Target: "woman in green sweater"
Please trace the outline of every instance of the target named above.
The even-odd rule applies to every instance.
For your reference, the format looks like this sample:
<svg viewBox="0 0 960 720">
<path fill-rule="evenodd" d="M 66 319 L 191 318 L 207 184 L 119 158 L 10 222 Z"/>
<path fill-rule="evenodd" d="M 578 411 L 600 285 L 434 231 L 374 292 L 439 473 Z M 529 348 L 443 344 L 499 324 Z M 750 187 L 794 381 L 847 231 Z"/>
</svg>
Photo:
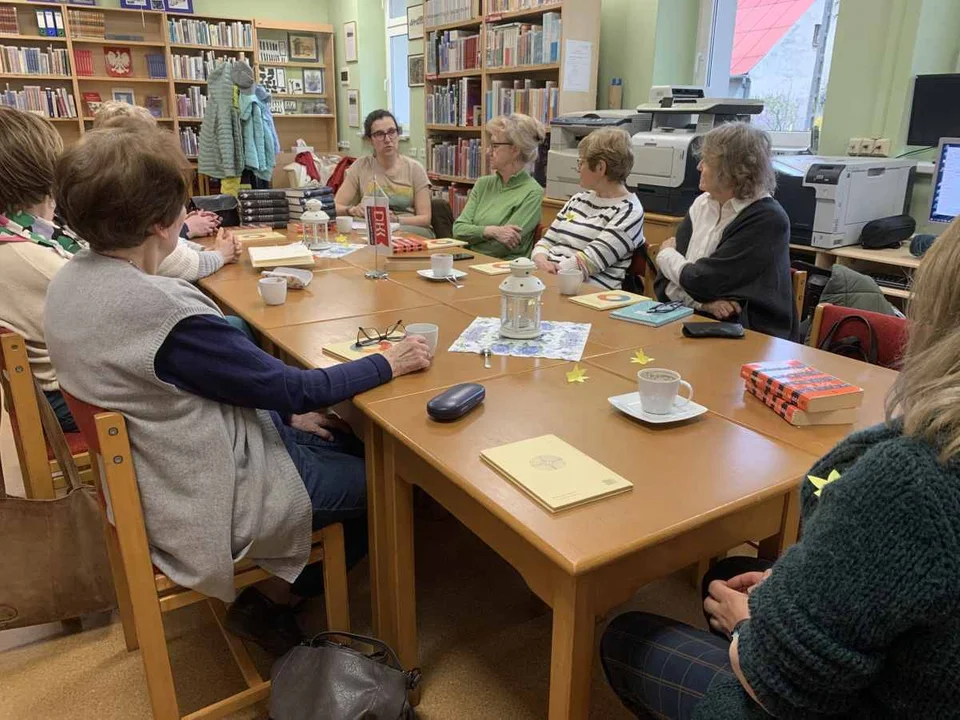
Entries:
<svg viewBox="0 0 960 720">
<path fill-rule="evenodd" d="M 960 226 L 956 221 L 931 248 L 918 271 L 911 306 L 912 330 L 903 368 L 888 399 L 887 423 L 851 435 L 815 464 L 801 486 L 802 538 L 771 567 L 742 557 L 721 561 L 706 580 L 704 610 L 715 636 L 661 616 L 627 612 L 613 620 L 601 640 L 601 657 L 607 678 L 626 706 L 639 716 L 720 720 L 747 718 L 941 718 L 960 715 L 960 401 Z"/>
<path fill-rule="evenodd" d="M 539 145 L 545 140 L 545 129 L 541 123 L 526 115 L 515 113 L 496 117 L 486 125 L 488 163 L 493 173 L 479 179 L 471 192 L 467 203 L 454 224 L 453 231 L 456 238 L 468 241 L 471 249 L 484 254 L 506 259 L 529 256 L 534 243 L 534 232 L 540 220 L 543 189 L 530 175 L 526 168 L 537 158 Z"/>
</svg>

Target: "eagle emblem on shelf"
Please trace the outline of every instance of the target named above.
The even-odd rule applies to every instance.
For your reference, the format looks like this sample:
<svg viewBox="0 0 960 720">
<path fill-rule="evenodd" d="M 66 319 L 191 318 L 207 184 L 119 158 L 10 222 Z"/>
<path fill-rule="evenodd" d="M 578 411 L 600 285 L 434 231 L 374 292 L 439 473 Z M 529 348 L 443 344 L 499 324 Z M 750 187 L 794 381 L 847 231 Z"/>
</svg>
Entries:
<svg viewBox="0 0 960 720">
<path fill-rule="evenodd" d="M 104 47 L 104 53 L 105 67 L 108 75 L 112 77 L 129 77 L 132 73 L 131 53 L 129 48 L 119 47 Z"/>
</svg>

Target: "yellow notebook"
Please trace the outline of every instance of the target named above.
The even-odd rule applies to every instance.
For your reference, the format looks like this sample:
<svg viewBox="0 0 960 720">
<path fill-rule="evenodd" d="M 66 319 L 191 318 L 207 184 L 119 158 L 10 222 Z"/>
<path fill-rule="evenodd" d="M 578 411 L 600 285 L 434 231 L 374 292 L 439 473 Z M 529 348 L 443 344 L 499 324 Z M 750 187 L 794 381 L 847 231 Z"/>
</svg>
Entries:
<svg viewBox="0 0 960 720">
<path fill-rule="evenodd" d="M 459 247 L 464 247 L 468 245 L 468 242 L 451 238 L 439 238 L 437 239 L 423 239 L 426 244 L 427 250 L 435 250 L 444 248 Z"/>
<path fill-rule="evenodd" d="M 362 347 L 358 347 L 355 340 L 351 340 L 343 342 L 324 345 L 322 349 L 324 353 L 338 360 L 347 362 L 367 357 L 373 354 L 379 353 L 392 347 L 396 342 L 389 340 L 384 340 L 376 344 Z"/>
<path fill-rule="evenodd" d="M 573 297 L 569 298 L 570 301 L 593 309 L 602 310 L 613 310 L 635 304 L 642 301 L 651 300 L 648 297 L 619 290 L 608 290 L 606 291 Z"/>
<path fill-rule="evenodd" d="M 289 245 L 277 246 L 253 247 L 248 248 L 251 264 L 254 268 L 284 266 L 314 266 L 314 259 L 310 250 L 301 243 L 294 243 Z"/>
<path fill-rule="evenodd" d="M 468 266 L 473 270 L 489 275 L 496 275 L 509 274 L 510 270 L 509 265 L 510 261 L 501 261 L 497 262 Z"/>
<path fill-rule="evenodd" d="M 482 451 L 481 458 L 553 513 L 630 490 L 633 484 L 554 435 L 538 437 Z"/>
</svg>

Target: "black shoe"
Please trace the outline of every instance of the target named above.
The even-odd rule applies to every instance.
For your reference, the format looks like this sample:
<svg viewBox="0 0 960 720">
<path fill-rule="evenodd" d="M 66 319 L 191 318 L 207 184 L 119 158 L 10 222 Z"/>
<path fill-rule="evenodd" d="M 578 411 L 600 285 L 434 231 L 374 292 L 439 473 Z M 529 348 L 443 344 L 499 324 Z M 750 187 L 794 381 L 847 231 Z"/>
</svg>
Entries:
<svg viewBox="0 0 960 720">
<path fill-rule="evenodd" d="M 292 609 L 288 606 L 276 604 L 254 587 L 248 587 L 239 594 L 233 604 L 228 608 L 224 624 L 227 630 L 238 637 L 253 642 L 275 656 L 280 656 L 303 641 L 304 637 L 297 623 Z"/>
</svg>

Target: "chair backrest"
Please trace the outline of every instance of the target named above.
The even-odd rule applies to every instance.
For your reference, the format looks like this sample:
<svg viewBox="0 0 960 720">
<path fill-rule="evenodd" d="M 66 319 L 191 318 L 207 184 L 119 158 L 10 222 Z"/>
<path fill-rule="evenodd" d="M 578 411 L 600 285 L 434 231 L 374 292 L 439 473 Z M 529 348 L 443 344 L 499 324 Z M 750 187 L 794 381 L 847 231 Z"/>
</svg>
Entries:
<svg viewBox="0 0 960 720">
<path fill-rule="evenodd" d="M 808 275 L 806 271 L 798 270 L 791 268 L 791 274 L 794 298 L 797 311 L 798 320 L 802 321 L 804 308 L 806 285 Z"/>
<path fill-rule="evenodd" d="M 819 348 L 828 342 L 832 348 L 858 346 L 867 355 L 875 355 L 875 364 L 898 370 L 902 359 L 909 333 L 909 322 L 904 318 L 824 303 L 817 306 L 811 328 L 809 345 Z"/>
<path fill-rule="evenodd" d="M 56 495 L 33 377 L 23 337 L 7 328 L 0 326 L 0 385 L 3 391 L 4 400 L 10 419 L 23 478 L 26 497 L 33 499 L 53 499 Z"/>
<path fill-rule="evenodd" d="M 653 292 L 652 283 L 648 277 L 648 271 L 652 266 L 645 244 L 638 247 L 634 252 L 631 259 L 631 263 L 625 274 L 622 288 L 627 291 L 653 296 Z M 650 287 L 646 287 L 649 283 Z"/>
<path fill-rule="evenodd" d="M 80 400 L 68 393 L 65 389 L 61 388 L 61 392 L 81 433 L 92 453 L 101 454 L 95 419 L 97 415 L 108 411 Z"/>
</svg>

